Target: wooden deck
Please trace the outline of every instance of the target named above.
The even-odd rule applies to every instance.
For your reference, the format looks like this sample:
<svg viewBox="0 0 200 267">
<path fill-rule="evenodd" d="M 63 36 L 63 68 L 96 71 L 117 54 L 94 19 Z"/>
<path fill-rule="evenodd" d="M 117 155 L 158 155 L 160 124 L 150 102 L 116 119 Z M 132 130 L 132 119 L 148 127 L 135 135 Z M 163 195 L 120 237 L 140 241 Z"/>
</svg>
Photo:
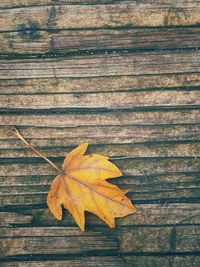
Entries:
<svg viewBox="0 0 200 267">
<path fill-rule="evenodd" d="M 200 175 L 200 40 L 200 2 L 196 0 L 175 1 L 171 0 L 153 1 L 71 0 L 0 0 L 0 202 L 0 266 L 7 267 L 65 266 L 74 267 L 195 267 L 200 266 L 200 240 L 198 235 L 200 220 L 200 191 L 199 187 Z M 47 208 L 46 199 L 55 172 L 44 160 L 38 157 L 9 131 L 9 125 L 15 125 L 32 144 L 40 149 L 57 164 L 61 164 L 64 157 L 75 146 L 87 141 L 91 144 L 89 151 L 109 155 L 114 163 L 122 169 L 124 176 L 114 181 L 122 188 L 131 190 L 128 195 L 134 202 L 138 209 L 137 213 L 119 220 L 115 229 L 110 229 L 96 217 L 86 213 L 86 231 L 82 233 L 75 224 L 69 213 L 65 212 L 63 221 L 56 221 Z"/>
</svg>

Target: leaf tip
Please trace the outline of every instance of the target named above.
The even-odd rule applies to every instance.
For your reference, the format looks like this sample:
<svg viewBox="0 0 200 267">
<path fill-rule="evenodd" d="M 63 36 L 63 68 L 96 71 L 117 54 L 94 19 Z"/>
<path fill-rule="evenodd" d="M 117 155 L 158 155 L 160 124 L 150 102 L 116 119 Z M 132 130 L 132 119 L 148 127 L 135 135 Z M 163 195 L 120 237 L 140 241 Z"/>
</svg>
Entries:
<svg viewBox="0 0 200 267">
<path fill-rule="evenodd" d="M 85 231 L 85 220 L 83 216 L 82 220 L 83 218 L 83 221 L 77 221 L 76 219 L 76 221 L 78 225 L 80 230 L 83 232 Z"/>
<path fill-rule="evenodd" d="M 120 169 L 115 165 L 114 164 L 115 167 L 115 171 L 114 169 L 115 175 L 114 177 L 119 177 L 123 176 L 123 175 Z"/>
<path fill-rule="evenodd" d="M 132 189 L 125 189 L 127 190 L 123 190 L 124 194 L 126 194 L 132 191 L 130 190 Z"/>
<path fill-rule="evenodd" d="M 83 226 L 79 226 L 80 229 L 83 233 L 85 230 L 85 226 L 81 227 Z"/>
<path fill-rule="evenodd" d="M 112 228 L 112 229 L 116 227 L 115 221 L 111 226 L 110 224 L 110 228 Z"/>
<path fill-rule="evenodd" d="M 132 214 L 138 211 L 138 210 L 135 205 L 131 202 L 132 205 L 130 214 Z"/>
<path fill-rule="evenodd" d="M 85 142 L 78 147 L 80 147 L 84 148 L 85 152 L 86 151 L 89 145 L 89 143 L 87 142 Z"/>
<path fill-rule="evenodd" d="M 119 177 L 122 176 L 123 176 L 123 175 L 120 169 L 118 167 Z"/>
</svg>

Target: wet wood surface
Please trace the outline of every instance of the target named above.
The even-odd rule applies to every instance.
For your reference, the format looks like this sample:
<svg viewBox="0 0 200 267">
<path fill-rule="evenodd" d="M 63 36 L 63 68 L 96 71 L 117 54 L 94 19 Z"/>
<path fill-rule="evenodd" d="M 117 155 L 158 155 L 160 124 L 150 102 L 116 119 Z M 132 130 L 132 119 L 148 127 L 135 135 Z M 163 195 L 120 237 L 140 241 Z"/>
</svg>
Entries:
<svg viewBox="0 0 200 267">
<path fill-rule="evenodd" d="M 196 0 L 175 1 L 169 0 L 158 1 L 64 0 L 60 1 L 44 0 L 0 0 L 0 213 L 0 265 L 6 267 L 67 266 L 74 267 L 89 266 L 123 267 L 127 266 L 142 267 L 195 267 L 200 265 L 199 227 L 200 223 L 200 191 L 199 187 L 200 167 L 200 2 Z M 109 155 L 111 159 L 123 171 L 123 177 L 112 182 L 124 189 L 129 189 L 128 196 L 136 205 L 138 209 L 137 213 L 119 220 L 115 229 L 109 229 L 100 219 L 86 212 L 86 232 L 80 232 L 69 213 L 64 211 L 63 221 L 56 221 L 47 208 L 46 199 L 52 180 L 56 174 L 47 163 L 36 155 L 11 133 L 9 129 L 11 125 L 17 126 L 27 140 L 44 152 L 51 160 L 60 165 L 67 153 L 77 145 L 86 141 L 91 144 L 88 152 Z"/>
</svg>

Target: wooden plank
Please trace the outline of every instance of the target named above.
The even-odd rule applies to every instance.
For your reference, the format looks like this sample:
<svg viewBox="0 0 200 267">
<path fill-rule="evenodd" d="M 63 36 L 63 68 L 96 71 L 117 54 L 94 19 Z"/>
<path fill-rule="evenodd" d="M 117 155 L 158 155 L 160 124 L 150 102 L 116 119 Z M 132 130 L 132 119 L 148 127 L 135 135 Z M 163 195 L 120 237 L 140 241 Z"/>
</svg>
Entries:
<svg viewBox="0 0 200 267">
<path fill-rule="evenodd" d="M 156 75 L 122 76 L 100 77 L 78 78 L 61 78 L 27 79 L 18 79 L 0 80 L 0 94 L 34 94 L 57 93 L 67 93 L 100 92 L 129 91 L 140 90 L 165 89 L 169 89 L 173 87 L 174 89 L 187 88 L 188 90 L 192 87 L 198 88 L 200 85 L 200 77 L 199 73 L 189 73 L 185 74 L 184 73 L 180 74 L 170 74 Z"/>
<path fill-rule="evenodd" d="M 200 256 L 193 254 L 195 255 L 190 255 L 182 256 L 178 255 L 170 256 L 137 256 L 127 255 L 129 256 L 124 255 L 120 258 L 116 256 L 108 257 L 93 257 L 81 258 L 76 260 L 72 260 L 46 261 L 30 261 L 6 262 L 2 262 L 2 267 L 46 267 L 50 266 L 61 267 L 65 266 L 76 267 L 80 267 L 84 266 L 93 267 L 95 266 L 100 267 L 102 266 L 107 267 L 125 267 L 129 266 L 145 267 L 149 267 L 153 266 L 157 267 L 161 266 L 166 267 L 171 267 L 172 262 L 176 267 L 195 267 L 200 265 Z"/>
<path fill-rule="evenodd" d="M 102 233 L 102 231 L 89 231 L 82 233 L 80 231 L 77 227 L 47 227 L 42 228 L 36 227 L 36 228 L 33 227 L 29 228 L 15 228 L 9 229 L 9 234 L 7 228 L 0 228 L 1 237 L 7 237 L 1 240 L 2 245 L 0 255 L 1 257 L 18 255 L 35 254 L 71 254 L 92 253 L 92 251 L 105 251 L 107 250 L 112 252 L 116 250 L 118 246 L 116 237 L 107 235 Z"/>
<path fill-rule="evenodd" d="M 183 189 L 181 186 L 185 186 L 185 187 L 191 189 L 192 182 L 194 183 L 193 188 L 198 185 L 199 179 L 199 173 L 191 172 L 185 172 L 181 173 L 170 173 L 146 175 L 135 175 L 128 177 L 117 178 L 117 180 L 112 180 L 111 183 L 116 183 L 120 186 L 125 187 L 129 187 L 130 191 L 129 194 L 134 191 L 135 186 L 135 192 L 141 191 L 143 194 L 146 189 L 148 193 L 154 192 L 153 188 L 158 182 L 157 189 L 161 189 L 161 185 L 163 180 L 163 188 L 165 186 L 173 189 L 176 185 Z M 52 170 L 51 174 L 42 173 L 39 175 L 34 174 L 30 174 L 24 175 L 26 174 L 16 175 L 14 174 L 1 176 L 0 182 L 1 188 L 1 192 L 10 193 L 8 192 L 15 194 L 16 192 L 20 193 L 41 193 L 45 194 L 48 192 L 42 192 L 42 190 L 48 190 L 51 183 L 55 175 Z M 32 158 L 33 164 L 34 162 Z M 144 189 L 144 191 L 141 190 Z"/>
<path fill-rule="evenodd" d="M 53 227 L 39 228 L 31 228 L 18 228 L 12 229 L 0 228 L 1 236 L 6 238 L 2 239 L 1 242 L 2 244 L 1 257 L 6 256 L 14 255 L 31 254 L 38 254 L 36 253 L 44 254 L 55 253 L 64 254 L 62 253 L 68 254 L 76 252 L 76 254 L 82 252 L 86 252 L 94 250 L 103 250 L 103 244 L 105 249 L 112 250 L 117 248 L 117 237 L 113 238 L 114 230 L 108 234 L 102 233 L 106 231 L 93 232 L 89 232 L 81 233 L 77 228 L 67 227 L 61 227 L 57 228 Z M 165 250 L 169 250 L 170 240 L 170 227 L 163 228 L 141 228 L 132 230 L 131 234 L 135 233 L 133 238 L 137 243 L 138 233 L 139 229 L 141 236 L 144 236 L 144 232 L 148 233 L 147 237 L 148 237 L 145 248 L 139 248 L 139 250 L 144 251 L 148 248 L 150 241 L 152 241 L 154 245 L 150 248 L 150 251 L 159 251 L 161 248 L 161 243 Z M 121 247 L 124 249 L 124 245 L 125 246 L 123 236 L 119 239 L 123 240 Z M 158 243 L 158 238 L 162 236 L 160 235 L 163 234 L 162 242 Z M 130 242 L 131 241 L 126 229 L 124 233 L 128 237 Z M 157 234 L 154 237 L 154 242 L 153 239 L 153 234 Z M 62 247 L 58 245 L 59 241 Z M 135 250 L 138 251 L 137 247 Z"/>
<path fill-rule="evenodd" d="M 163 49 L 175 49 L 198 48 L 200 44 L 200 30 L 197 28 L 182 28 L 168 29 L 164 28 L 162 29 L 132 29 L 114 30 L 110 29 L 92 30 L 86 30 L 72 31 L 62 30 L 57 33 L 46 31 L 38 31 L 37 38 L 31 38 L 33 34 L 33 30 L 24 30 L 20 32 L 8 32 L 0 34 L 0 40 L 1 44 L 0 51 L 2 53 L 27 54 L 50 53 L 60 53 L 87 52 L 91 51 L 95 52 L 106 51 L 130 50 Z"/>
<path fill-rule="evenodd" d="M 117 126 L 99 126 L 91 127 L 93 126 L 73 127 L 19 127 L 19 129 L 25 138 L 27 138 L 33 145 L 46 150 L 53 148 L 58 149 L 65 148 L 65 153 L 74 146 L 79 144 L 82 142 L 88 142 L 91 144 L 96 144 L 107 145 L 103 149 L 109 148 L 108 143 L 109 145 L 120 144 L 130 144 L 134 143 L 133 147 L 140 144 L 137 143 L 152 142 L 157 143 L 162 147 L 161 141 L 166 142 L 164 143 L 171 141 L 181 141 L 182 143 L 185 141 L 195 141 L 196 144 L 200 138 L 199 134 L 200 130 L 200 124 L 170 125 L 155 125 L 145 126 L 141 125 L 135 126 L 121 125 Z M 26 148 L 19 139 L 15 137 L 8 127 L 1 126 L 0 129 L 0 149 L 22 149 Z M 111 155 L 112 151 L 110 149 L 107 153 Z M 2 153 L 9 153 L 2 150 Z M 113 154 L 113 155 L 119 156 L 119 154 Z M 59 115 L 56 119 L 60 119 Z M 18 124 L 16 120 L 14 124 Z M 100 149 L 97 146 L 96 149 Z M 128 147 L 127 152 L 128 154 Z"/>
<path fill-rule="evenodd" d="M 193 251 L 195 252 L 199 252 L 200 247 L 199 246 L 199 240 L 200 230 L 198 226 L 187 228 L 180 226 L 180 228 L 174 228 L 174 235 L 175 241 L 173 245 L 175 250 L 180 252 L 181 251 L 188 251 L 192 248 Z M 187 237 L 186 246 L 184 246 L 184 241 Z M 188 240 L 188 244 L 187 242 Z"/>
<path fill-rule="evenodd" d="M 14 2 L 11 0 L 1 0 L 0 7 L 1 8 L 10 8 L 17 7 L 15 8 L 19 7 L 18 8 L 22 6 L 29 6 L 38 5 L 42 5 L 42 3 L 48 5 L 46 4 L 51 4 L 51 1 L 49 0 L 43 0 L 41 4 L 41 1 L 37 0 L 15 0 Z"/>
<path fill-rule="evenodd" d="M 64 260 L 60 260 L 36 261 L 20 261 L 14 262 L 16 261 L 8 262 L 2 262 L 1 265 L 3 267 L 47 267 L 51 266 L 56 267 L 64 267 L 62 266 L 68 267 L 66 266 L 73 267 L 80 267 L 84 266 L 91 267 L 127 267 L 127 262 L 120 257 L 118 256 L 97 256 L 93 257 L 90 256 L 86 257 L 81 257 L 73 259 Z"/>
<path fill-rule="evenodd" d="M 118 159 L 112 160 L 115 164 L 117 164 L 124 174 L 129 176 L 134 175 L 150 175 L 163 174 L 171 172 L 175 172 L 179 173 L 184 172 L 198 172 L 199 170 L 200 158 L 160 158 L 159 161 L 157 157 L 155 158 L 143 158 L 145 159 L 137 158 Z M 35 161 L 32 158 L 31 163 L 12 163 L 8 164 L 4 163 L 0 164 L 0 168 L 2 176 L 13 176 L 36 175 L 52 175 L 54 172 L 51 167 L 44 163 L 37 163 L 37 161 L 42 162 L 44 161 L 39 159 Z"/>
<path fill-rule="evenodd" d="M 194 254 L 192 255 L 188 255 L 182 256 L 178 255 L 168 256 L 134 256 L 130 255 L 126 256 L 124 254 L 123 258 L 127 261 L 127 265 L 128 264 L 139 267 L 149 267 L 153 266 L 158 267 L 160 266 L 165 267 L 169 267 L 173 266 L 180 267 L 195 267 L 200 265 L 200 256 Z M 11 266 L 9 265 L 8 265 L 9 267 Z"/>
<path fill-rule="evenodd" d="M 158 74 L 183 73 L 188 72 L 196 72 L 200 66 L 200 51 L 197 50 L 193 51 L 171 51 L 170 52 L 164 51 L 136 53 L 112 54 L 72 57 L 52 59 L 37 59 L 11 60 L 13 61 L 5 60 L 0 64 L 0 79 L 10 79 L 17 78 L 15 79 L 28 78 L 44 78 L 67 77 L 89 77 L 106 76 L 129 75 Z"/>
<path fill-rule="evenodd" d="M 96 112 L 86 112 L 81 114 L 80 112 L 59 113 L 51 114 L 30 114 L 24 115 L 24 113 L 18 115 L 13 113 L 12 116 L 6 114 L 0 116 L 0 125 L 3 126 L 15 125 L 18 126 L 51 127 L 53 132 L 53 128 L 58 127 L 68 127 L 68 131 L 70 132 L 70 128 L 75 127 L 76 131 L 73 129 L 71 129 L 74 133 L 79 131 L 78 127 L 85 127 L 82 131 L 82 135 L 86 130 L 86 126 L 95 126 L 98 132 L 98 127 L 103 126 L 137 126 L 134 130 L 141 129 L 140 127 L 153 125 L 162 126 L 164 130 L 169 124 L 169 127 L 175 127 L 175 124 L 185 124 L 183 125 L 192 124 L 188 127 L 191 127 L 191 131 L 198 128 L 198 124 L 200 121 L 200 111 L 191 109 L 187 110 L 166 110 L 138 112 L 128 111 L 124 112 L 120 111 L 104 112 L 100 113 Z M 6 129 L 5 136 L 11 136 L 10 130 Z M 149 128 L 148 127 L 144 127 L 144 131 Z M 176 135 L 176 131 L 174 131 L 174 135 Z M 152 129 L 151 127 L 148 129 Z"/>
<path fill-rule="evenodd" d="M 0 101 L 0 108 L 9 110 L 10 109 L 34 109 L 32 110 L 38 109 L 42 110 L 43 109 L 56 109 L 63 108 L 67 109 L 78 108 L 83 108 L 87 109 L 91 108 L 108 109 L 129 109 L 149 107 L 163 107 L 196 106 L 200 105 L 200 91 L 195 90 L 183 91 L 175 91 L 165 90 L 167 91 L 143 92 L 104 93 L 82 94 L 67 94 L 33 95 L 5 95 L 1 96 Z"/>
<path fill-rule="evenodd" d="M 198 240 L 198 236 L 193 234 L 199 228 L 189 225 L 191 226 L 176 226 L 176 231 L 177 235 L 173 235 L 174 228 L 169 226 L 157 227 L 136 227 L 132 228 L 126 227 L 121 228 L 120 231 L 115 230 L 111 230 L 107 228 L 100 228 L 95 230 L 83 232 L 81 233 L 77 227 L 45 227 L 8 228 L 1 228 L 0 230 L 2 238 L 2 246 L 1 257 L 18 255 L 37 254 L 48 254 L 53 253 L 64 254 L 77 253 L 75 254 L 86 253 L 91 253 L 95 251 L 114 251 L 118 248 L 121 253 L 127 252 L 131 253 L 140 252 L 157 252 L 161 253 L 187 251 L 187 252 L 196 251 Z M 171 245 L 176 241 L 176 246 Z M 191 237 L 193 241 L 191 243 Z M 180 234 L 182 235 L 180 239 Z"/>
<path fill-rule="evenodd" d="M 132 169 L 129 177 L 124 177 L 116 179 L 112 183 L 116 184 L 121 188 L 125 190 L 129 190 L 128 196 L 134 201 L 153 202 L 172 202 L 175 200 L 181 202 L 192 199 L 199 199 L 199 160 L 191 160 L 185 159 L 181 160 L 167 159 L 168 160 L 151 159 L 152 163 L 150 165 L 150 160 L 130 160 Z M 46 197 L 55 174 L 51 169 L 51 173 L 47 173 L 48 165 L 37 164 L 31 164 L 13 164 L 1 165 L 0 169 L 3 176 L 0 177 L 0 202 L 1 206 L 10 205 L 25 205 L 46 203 Z M 130 169 L 121 167 L 124 172 L 130 172 Z M 117 165 L 121 168 L 120 164 Z"/>
<path fill-rule="evenodd" d="M 28 7 L 39 6 L 43 6 L 47 5 L 50 6 L 54 6 L 55 4 L 52 0 L 42 0 L 42 2 L 39 0 L 15 0 L 14 2 L 11 0 L 1 0 L 0 4 L 0 8 L 15 8 Z M 116 3 L 112 0 L 71 0 L 56 0 L 56 1 L 56 5 L 71 4 L 77 5 L 82 4 L 88 5 L 89 4 L 114 4 Z M 121 2 L 126 1 L 128 0 L 121 0 Z M 146 2 L 143 0 L 144 4 Z M 167 3 L 167 0 L 164 1 Z"/>
<path fill-rule="evenodd" d="M 127 216 L 123 218 L 116 220 L 117 224 L 117 227 L 126 226 L 146 226 L 153 225 L 151 226 L 170 225 L 198 225 L 200 222 L 200 216 L 199 212 L 200 208 L 200 204 L 191 203 L 187 204 L 183 203 L 175 204 L 168 204 L 136 204 L 138 211 L 132 215 Z M 7 211 L 0 213 L 1 219 L 0 225 L 8 227 L 28 225 L 32 226 L 32 222 L 42 227 L 49 226 L 75 226 L 75 222 L 71 215 L 67 211 L 63 211 L 64 215 L 62 221 L 58 221 L 53 217 L 48 208 L 31 208 L 26 205 L 25 204 L 24 208 L 19 208 L 18 211 L 13 212 Z M 106 224 L 96 216 L 90 213 L 86 213 L 86 226 L 101 226 Z"/>
<path fill-rule="evenodd" d="M 111 145 L 111 144 L 100 146 L 89 146 L 88 153 L 97 153 L 107 155 L 112 159 L 116 158 L 133 157 L 181 157 L 190 157 L 195 158 L 200 157 L 200 142 L 197 141 L 193 143 L 187 142 L 179 144 L 179 143 L 162 144 L 158 143 L 142 144 L 119 144 Z M 0 149 L 0 158 L 19 158 L 40 157 L 35 154 L 29 148 L 25 148 L 13 149 L 11 144 L 9 149 Z M 56 147 L 51 147 L 47 148 L 45 147 L 41 149 L 47 157 L 63 157 L 69 153 L 74 147 L 58 147 L 54 146 Z"/>
<path fill-rule="evenodd" d="M 163 189 L 161 189 L 160 183 L 156 189 L 156 190 L 152 188 L 156 186 L 153 182 L 148 190 L 147 186 L 147 182 L 140 185 L 135 186 L 135 192 L 133 188 L 134 184 L 128 185 L 120 185 L 120 187 L 126 190 L 132 190 L 128 195 L 130 199 L 138 203 L 149 203 L 180 202 L 180 203 L 192 201 L 199 201 L 199 186 L 198 188 L 199 180 L 199 176 L 195 184 L 194 178 L 192 182 L 188 185 L 183 182 L 180 186 L 176 180 L 174 185 L 168 184 L 164 181 Z M 50 189 L 50 185 L 46 186 L 42 185 L 32 186 L 21 186 L 1 186 L 0 203 L 1 207 L 6 206 L 29 205 L 42 204 L 46 204 L 46 200 L 48 192 Z M 120 184 L 117 181 L 116 184 Z M 145 188 L 142 190 L 142 186 Z"/>
<path fill-rule="evenodd" d="M 199 242 L 198 235 L 199 230 L 198 226 L 179 226 L 181 227 L 176 226 L 176 227 L 160 227 L 156 228 L 146 227 L 127 228 L 129 229 L 123 228 L 120 232 L 119 236 L 120 242 L 120 251 L 128 253 L 141 252 L 150 252 L 155 251 L 166 252 L 170 251 L 171 252 L 179 252 L 186 251 L 184 252 L 195 251 L 199 251 L 198 242 Z"/>
<path fill-rule="evenodd" d="M 80 0 L 50 1 L 26 0 L 2 0 L 0 4 L 1 42 L 2 63 L 0 67 L 1 98 L 0 135 L 0 194 L 1 212 L 0 243 L 2 260 L 9 266 L 66 266 L 127 266 L 129 262 L 131 266 L 199 266 L 199 258 L 195 257 L 199 251 L 198 229 L 200 220 L 199 211 L 199 132 L 199 82 L 200 52 L 193 49 L 199 47 L 199 29 L 193 26 L 200 25 L 199 1 L 187 0 L 182 3 L 166 0 L 154 3 L 146 0 L 140 1 L 118 1 L 111 3 L 107 1 L 90 0 L 84 3 Z M 61 164 L 64 154 L 76 145 L 87 140 L 93 144 L 89 151 L 108 154 L 126 175 L 112 182 L 124 189 L 131 189 L 127 196 L 137 203 L 153 203 L 138 205 L 138 213 L 120 220 L 116 229 L 110 230 L 95 216 L 87 214 L 87 229 L 85 233 L 81 233 L 68 212 L 64 211 L 64 219 L 60 222 L 56 221 L 47 209 L 46 198 L 51 182 L 55 174 L 49 166 L 36 156 L 9 132 L 8 125 L 17 124 L 22 133 L 34 145 L 43 149 L 56 163 Z M 32 57 L 40 53 L 46 53 L 42 59 Z M 144 50 L 161 49 L 167 51 L 144 52 Z M 110 256 L 106 257 L 98 255 L 120 255 L 120 258 Z M 184 51 L 172 51 L 183 47 Z"/>
<path fill-rule="evenodd" d="M 167 146 L 166 142 L 182 142 L 189 141 L 198 142 L 200 139 L 200 124 L 196 125 L 180 125 L 142 126 L 94 127 L 64 128 L 22 128 L 21 131 L 25 138 L 27 138 L 31 144 L 47 152 L 51 149 L 55 149 L 56 157 L 59 153 L 59 149 L 64 149 L 64 153 L 60 156 L 65 156 L 68 150 L 84 142 L 89 142 L 89 144 L 98 145 L 105 145 L 105 149 L 109 149 L 110 145 L 129 144 L 130 147 L 124 152 L 124 156 L 132 156 L 134 155 L 130 148 L 145 145 L 146 142 L 154 142 L 152 145 L 156 147 L 160 146 L 157 151 L 164 151 Z M 21 152 L 31 156 L 35 156 L 28 148 L 7 129 L 0 128 L 0 142 L 1 154 L 5 157 L 10 154 L 10 149 L 16 149 Z M 123 156 L 123 154 L 119 155 L 115 154 L 110 150 L 102 150 L 99 148 L 101 153 L 103 151 L 111 156 Z M 187 156 L 198 156 L 198 151 Z M 182 151 L 183 155 L 187 152 Z M 159 142 L 165 142 L 163 145 Z"/>
<path fill-rule="evenodd" d="M 11 9 L 1 11 L 2 15 L 0 18 L 1 30 L 2 31 L 20 30 L 22 27 L 27 28 L 33 27 L 34 24 L 37 29 L 64 29 L 87 28 L 117 27 L 122 26 L 124 27 L 129 26 L 138 26 L 142 27 L 147 26 L 156 26 L 197 25 L 200 23 L 199 2 L 195 1 L 185 1 L 183 6 L 182 2 L 168 0 L 161 3 L 159 2 L 144 3 L 135 1 L 131 2 L 126 1 L 121 3 L 114 4 L 86 5 L 67 5 L 31 7 Z"/>
<path fill-rule="evenodd" d="M 1 218 L 0 223 L 0 227 L 4 226 L 8 226 L 14 224 L 27 224 L 31 222 L 33 217 L 30 215 L 25 215 L 15 212 L 1 212 L 0 215 Z"/>
</svg>

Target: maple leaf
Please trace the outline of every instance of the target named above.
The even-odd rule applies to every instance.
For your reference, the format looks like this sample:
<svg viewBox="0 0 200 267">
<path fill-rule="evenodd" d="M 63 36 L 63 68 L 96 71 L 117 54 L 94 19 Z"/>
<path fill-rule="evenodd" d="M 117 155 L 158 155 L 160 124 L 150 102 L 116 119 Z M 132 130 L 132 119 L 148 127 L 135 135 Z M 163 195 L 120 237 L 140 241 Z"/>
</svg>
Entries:
<svg viewBox="0 0 200 267">
<path fill-rule="evenodd" d="M 47 197 L 47 203 L 49 208 L 52 213 L 58 220 L 62 220 L 62 206 L 69 211 L 82 231 L 84 231 L 85 225 L 85 210 L 95 214 L 112 228 L 115 227 L 115 218 L 119 217 L 123 217 L 129 214 L 136 212 L 136 209 L 131 202 L 125 195 L 128 190 L 122 190 L 118 187 L 106 181 L 106 179 L 118 177 L 122 175 L 121 171 L 114 164 L 110 162 L 108 157 L 98 154 L 85 155 L 88 145 L 86 142 L 73 150 L 66 156 L 61 169 L 50 160 L 43 155 L 40 151 L 27 142 L 15 127 L 11 127 L 11 131 L 37 154 L 42 157 L 58 171 L 58 174 L 53 181 Z"/>
<path fill-rule="evenodd" d="M 84 212 L 88 211 L 95 214 L 108 224 L 111 228 L 115 227 L 115 217 L 123 217 L 136 211 L 136 209 L 125 195 L 126 191 L 121 190 L 116 186 L 106 181 L 106 179 L 118 177 L 122 175 L 121 171 L 112 163 L 108 161 L 108 157 L 98 154 L 84 155 L 89 144 L 86 143 L 79 146 L 67 155 L 62 166 L 63 172 L 56 177 L 52 183 L 50 192 L 48 193 L 47 202 L 49 209 L 58 220 L 62 220 L 62 206 L 71 213 L 79 227 L 83 231 L 85 227 L 85 217 Z"/>
</svg>

